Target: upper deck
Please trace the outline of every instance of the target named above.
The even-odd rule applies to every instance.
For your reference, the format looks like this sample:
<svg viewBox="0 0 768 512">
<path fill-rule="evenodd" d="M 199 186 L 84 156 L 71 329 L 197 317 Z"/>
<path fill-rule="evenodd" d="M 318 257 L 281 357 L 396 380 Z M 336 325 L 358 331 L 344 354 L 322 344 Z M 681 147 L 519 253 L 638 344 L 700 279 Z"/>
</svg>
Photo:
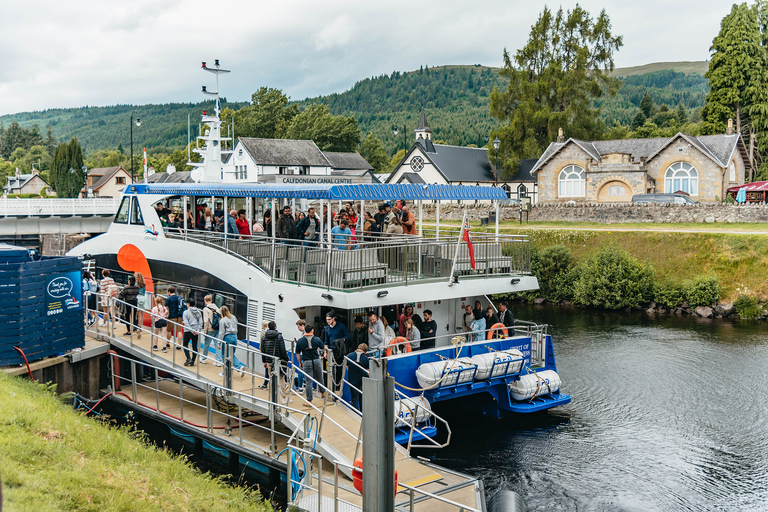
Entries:
<svg viewBox="0 0 768 512">
<path fill-rule="evenodd" d="M 280 239 L 261 233 L 245 236 L 238 233 L 205 231 L 187 223 L 194 220 L 185 216 L 180 228 L 164 229 L 163 236 L 215 248 L 257 267 L 272 280 L 335 290 L 350 291 L 436 281 L 495 278 L 530 274 L 530 248 L 527 236 L 498 234 L 498 204 L 507 198 L 503 189 L 491 187 L 399 184 L 341 185 L 318 184 L 282 185 L 258 183 L 198 183 L 194 184 L 139 184 L 128 187 L 125 194 L 138 197 L 145 213 L 143 223 L 149 225 L 148 218 L 158 215 L 152 205 L 158 200 L 172 198 L 179 209 L 196 211 L 198 206 L 220 204 L 226 213 L 236 205 L 245 206 L 247 219 L 254 219 L 253 213 L 263 208 L 272 210 L 270 233 L 277 232 L 276 220 L 279 216 L 277 203 L 319 207 L 318 213 L 328 206 L 326 218 L 319 217 L 318 235 L 314 241 Z M 359 220 L 352 238 L 341 240 L 331 233 L 333 207 L 343 201 L 358 204 L 360 213 L 373 203 L 396 200 L 407 200 L 417 221 L 418 235 L 393 235 L 363 232 Z M 476 233 L 472 235 L 473 254 L 457 232 L 440 231 L 439 216 L 441 201 L 493 202 L 497 211 L 495 233 Z M 425 201 L 436 204 L 437 220 L 434 230 L 425 229 L 421 207 Z"/>
<path fill-rule="evenodd" d="M 346 244 L 275 239 L 264 236 L 234 236 L 195 230 L 173 233 L 166 228 L 165 236 L 219 249 L 259 267 L 275 281 L 322 287 L 331 290 L 349 291 L 396 285 L 406 286 L 429 281 L 447 281 L 452 275 L 464 279 L 483 279 L 491 277 L 517 276 L 530 274 L 530 246 L 527 236 L 480 234 L 473 234 L 474 269 L 466 243 L 458 241 L 458 234 L 427 237 L 401 235 L 393 236 L 364 237 L 365 241 L 356 241 Z"/>
</svg>

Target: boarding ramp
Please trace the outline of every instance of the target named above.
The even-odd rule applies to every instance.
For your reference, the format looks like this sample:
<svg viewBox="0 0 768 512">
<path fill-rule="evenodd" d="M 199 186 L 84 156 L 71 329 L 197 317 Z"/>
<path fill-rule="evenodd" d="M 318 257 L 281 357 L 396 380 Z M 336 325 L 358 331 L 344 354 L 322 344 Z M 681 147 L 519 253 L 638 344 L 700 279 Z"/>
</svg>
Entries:
<svg viewBox="0 0 768 512">
<path fill-rule="evenodd" d="M 0 236 L 15 235 L 47 234 L 102 233 L 107 231 L 117 211 L 120 202 L 120 198 L 89 198 L 81 199 L 75 198 L 25 199 L 4 197 L 0 202 Z"/>
</svg>

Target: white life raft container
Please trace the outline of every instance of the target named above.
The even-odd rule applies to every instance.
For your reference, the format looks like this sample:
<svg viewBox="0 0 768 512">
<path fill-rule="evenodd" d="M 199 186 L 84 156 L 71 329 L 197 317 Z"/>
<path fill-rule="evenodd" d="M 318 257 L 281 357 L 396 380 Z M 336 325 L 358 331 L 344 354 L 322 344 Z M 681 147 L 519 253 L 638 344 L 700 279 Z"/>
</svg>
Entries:
<svg viewBox="0 0 768 512">
<path fill-rule="evenodd" d="M 444 374 L 452 370 L 457 371 L 445 377 L 439 385 L 442 387 L 472 382 L 473 381 L 475 365 L 470 358 L 463 357 L 458 359 L 432 362 L 423 364 L 419 366 L 415 373 L 419 384 L 422 388 L 428 388 L 436 384 L 442 378 Z"/>
<path fill-rule="evenodd" d="M 415 415 L 416 424 L 422 423 L 428 420 L 431 415 L 431 406 L 428 400 L 424 396 L 408 398 L 404 397 L 394 401 L 394 407 L 396 418 L 396 427 L 411 426 L 412 419 Z"/>
<path fill-rule="evenodd" d="M 500 377 L 511 374 L 515 374 L 519 372 L 523 363 L 523 354 L 519 351 L 514 349 L 503 351 L 497 351 L 479 354 L 472 356 L 471 360 L 478 368 L 475 378 L 477 380 L 485 380 L 489 378 L 493 378 Z"/>
<path fill-rule="evenodd" d="M 520 380 L 509 383 L 508 387 L 511 397 L 515 400 L 519 401 L 528 400 L 536 396 L 548 395 L 559 390 L 561 385 L 561 380 L 558 374 L 553 370 L 546 370 L 519 377 Z"/>
</svg>

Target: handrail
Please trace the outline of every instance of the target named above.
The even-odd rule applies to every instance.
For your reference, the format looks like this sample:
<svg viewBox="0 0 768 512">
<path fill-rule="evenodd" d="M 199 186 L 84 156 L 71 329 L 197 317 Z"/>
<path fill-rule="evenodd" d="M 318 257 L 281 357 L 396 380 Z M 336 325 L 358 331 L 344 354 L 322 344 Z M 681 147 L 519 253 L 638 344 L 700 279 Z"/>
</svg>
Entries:
<svg viewBox="0 0 768 512">
<path fill-rule="evenodd" d="M 68 216 L 75 215 L 114 215 L 117 211 L 121 198 L 51 198 L 45 199 L 23 198 L 10 198 L 4 197 L 0 205 L 0 216 L 51 216 L 64 215 Z"/>
<path fill-rule="evenodd" d="M 165 228 L 166 238 L 189 241 L 222 251 L 257 267 L 274 280 L 339 290 L 360 289 L 428 280 L 447 280 L 454 270 L 453 261 L 456 256 L 457 238 L 425 238 L 414 236 L 377 237 L 370 240 L 357 240 L 351 243 L 275 239 L 257 235 L 234 235 L 195 230 L 173 232 Z M 466 244 L 460 244 L 455 271 L 464 278 L 531 274 L 530 245 L 527 235 L 495 235 L 473 234 L 475 268 L 471 268 L 471 259 Z"/>
</svg>

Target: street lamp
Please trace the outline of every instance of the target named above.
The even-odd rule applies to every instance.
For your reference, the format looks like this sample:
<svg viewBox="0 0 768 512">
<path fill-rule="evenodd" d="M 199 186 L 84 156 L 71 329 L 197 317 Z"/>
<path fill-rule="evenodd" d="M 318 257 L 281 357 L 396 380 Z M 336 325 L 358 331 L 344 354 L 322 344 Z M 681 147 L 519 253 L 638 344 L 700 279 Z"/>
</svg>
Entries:
<svg viewBox="0 0 768 512">
<path fill-rule="evenodd" d="M 134 165 L 133 158 L 133 124 L 134 126 L 133 115 L 134 113 L 138 114 L 138 110 L 134 110 L 131 112 L 130 123 L 130 136 L 131 156 L 130 154 L 131 162 L 131 173 L 132 181 L 135 181 Z M 141 127 L 141 122 L 139 117 L 137 116 L 135 123 L 137 127 Z"/>
<path fill-rule="evenodd" d="M 497 136 L 493 141 L 493 146 L 495 150 L 496 156 L 495 154 L 496 163 L 495 170 L 496 186 L 498 186 L 498 150 L 500 146 L 501 142 L 498 138 Z"/>
<path fill-rule="evenodd" d="M 406 126 L 404 125 L 402 130 L 404 141 L 404 150 L 407 152 L 406 130 Z M 395 125 L 395 127 L 393 127 L 393 133 L 396 137 L 398 134 L 398 129 Z"/>
</svg>

